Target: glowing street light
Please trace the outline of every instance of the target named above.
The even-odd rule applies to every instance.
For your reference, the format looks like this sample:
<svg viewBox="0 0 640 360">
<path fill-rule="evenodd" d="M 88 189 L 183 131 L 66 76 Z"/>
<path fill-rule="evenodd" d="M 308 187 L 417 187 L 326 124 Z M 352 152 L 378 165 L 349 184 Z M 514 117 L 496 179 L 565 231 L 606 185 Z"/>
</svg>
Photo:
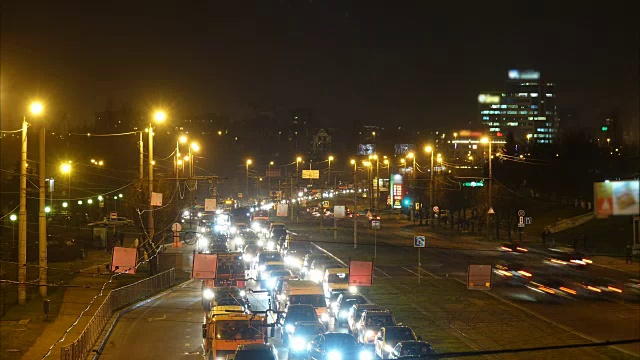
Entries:
<svg viewBox="0 0 640 360">
<path fill-rule="evenodd" d="M 44 210 L 45 210 L 45 213 L 50 213 L 51 211 L 51 207 L 47 206 L 46 206 Z"/>
<path fill-rule="evenodd" d="M 166 119 L 166 114 L 164 111 L 160 110 L 159 110 L 154 113 L 154 119 L 157 123 L 161 123 L 165 121 Z"/>
<path fill-rule="evenodd" d="M 200 149 L 200 147 L 198 143 L 194 142 L 192 143 L 191 144 L 191 149 L 193 149 L 193 151 L 198 152 Z"/>
<path fill-rule="evenodd" d="M 186 144 L 188 140 L 188 138 L 184 135 L 183 135 L 179 137 L 179 142 L 183 144 Z"/>
<path fill-rule="evenodd" d="M 82 205 L 83 203 L 83 201 L 81 200 L 79 200 L 77 201 L 78 205 Z"/>
<path fill-rule="evenodd" d="M 93 200 L 92 199 L 88 199 L 87 202 L 88 204 L 92 204 L 93 202 Z"/>
<path fill-rule="evenodd" d="M 245 196 L 248 200 L 249 195 L 248 191 L 249 187 L 249 167 L 252 163 L 252 161 L 251 159 L 247 159 L 246 162 L 246 183 L 245 192 Z"/>
<path fill-rule="evenodd" d="M 103 199 L 104 199 L 102 195 L 99 195 L 98 198 L 99 201 L 103 201 Z"/>
<path fill-rule="evenodd" d="M 42 113 L 44 109 L 43 104 L 39 102 L 35 102 L 31 104 L 30 108 L 30 112 L 34 115 L 38 115 Z"/>
<path fill-rule="evenodd" d="M 63 202 L 62 204 L 63 208 L 67 208 L 68 207 L 68 203 L 67 202 Z"/>
</svg>

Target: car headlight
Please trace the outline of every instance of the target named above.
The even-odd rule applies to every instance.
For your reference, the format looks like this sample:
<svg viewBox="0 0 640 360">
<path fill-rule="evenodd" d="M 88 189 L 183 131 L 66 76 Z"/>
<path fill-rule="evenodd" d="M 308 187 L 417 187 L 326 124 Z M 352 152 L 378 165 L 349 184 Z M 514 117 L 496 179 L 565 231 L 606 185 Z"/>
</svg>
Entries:
<svg viewBox="0 0 640 360">
<path fill-rule="evenodd" d="M 207 300 L 210 300 L 214 298 L 214 292 L 210 289 L 207 289 L 203 290 L 203 298 Z"/>
<path fill-rule="evenodd" d="M 246 298 L 246 292 L 243 290 L 240 291 L 240 296 L 244 298 L 245 296 Z"/>
<path fill-rule="evenodd" d="M 361 351 L 359 355 L 359 360 L 371 360 L 373 359 L 373 355 L 368 351 Z"/>
<path fill-rule="evenodd" d="M 250 254 L 244 254 L 243 256 L 243 260 L 246 262 L 250 262 L 252 259 L 252 255 Z"/>
<path fill-rule="evenodd" d="M 326 313 L 322 313 L 320 317 L 322 322 L 328 322 L 329 318 L 329 317 L 328 313 L 324 312 Z"/>
<path fill-rule="evenodd" d="M 385 345 L 384 349 L 386 350 L 384 351 L 391 353 L 393 351 L 393 347 L 392 347 L 389 345 Z"/>
<path fill-rule="evenodd" d="M 346 318 L 348 316 L 348 312 L 343 310 L 343 311 L 340 312 L 339 315 L 340 318 Z"/>
<path fill-rule="evenodd" d="M 335 351 L 330 351 L 327 356 L 328 360 L 342 360 L 342 355 L 340 352 L 333 350 Z"/>
<path fill-rule="evenodd" d="M 287 324 L 285 327 L 285 331 L 288 333 L 293 333 L 295 329 L 294 325 L 290 324 Z"/>
<path fill-rule="evenodd" d="M 233 234 L 235 234 L 237 232 L 237 228 L 233 226 L 230 228 L 230 232 Z"/>
<path fill-rule="evenodd" d="M 266 268 L 266 266 L 264 265 L 260 265 L 259 268 L 260 271 L 264 271 Z"/>
<path fill-rule="evenodd" d="M 267 248 L 268 250 L 272 250 L 274 247 L 275 246 L 273 242 L 271 241 L 270 240 L 267 244 Z"/>
<path fill-rule="evenodd" d="M 358 288 L 355 286 L 349 286 L 349 292 L 353 293 L 357 293 L 358 292 Z"/>
<path fill-rule="evenodd" d="M 365 337 L 367 338 L 371 338 L 375 336 L 375 332 L 372 330 L 367 330 L 365 333 Z"/>
<path fill-rule="evenodd" d="M 264 245 L 264 241 L 262 240 L 258 240 L 257 243 L 258 246 L 261 247 Z"/>
<path fill-rule="evenodd" d="M 300 337 L 294 337 L 291 342 L 291 346 L 294 351 L 299 352 L 303 351 L 306 347 L 307 343 L 304 338 Z"/>
<path fill-rule="evenodd" d="M 236 237 L 234 240 L 234 242 L 238 245 L 242 245 L 244 241 L 241 237 Z"/>
<path fill-rule="evenodd" d="M 270 289 L 274 289 L 276 286 L 276 280 L 275 278 L 271 278 L 267 280 L 267 287 Z"/>
</svg>

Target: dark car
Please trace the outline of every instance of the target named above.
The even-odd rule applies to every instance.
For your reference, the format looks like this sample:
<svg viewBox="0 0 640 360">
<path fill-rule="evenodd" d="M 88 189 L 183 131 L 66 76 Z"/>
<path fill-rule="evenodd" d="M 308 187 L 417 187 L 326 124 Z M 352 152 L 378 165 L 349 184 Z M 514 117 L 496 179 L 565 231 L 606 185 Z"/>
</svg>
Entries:
<svg viewBox="0 0 640 360">
<path fill-rule="evenodd" d="M 272 344 L 247 344 L 245 345 L 239 345 L 236 351 L 234 359 L 237 360 L 278 360 L 277 352 L 275 348 Z"/>
<path fill-rule="evenodd" d="M 356 359 L 373 359 L 373 354 L 359 345 L 351 335 L 343 333 L 328 332 L 328 333 L 316 336 L 309 344 L 308 351 L 308 359 L 313 360 Z"/>
<path fill-rule="evenodd" d="M 369 304 L 365 297 L 359 294 L 344 293 L 339 296 L 333 309 L 334 316 L 335 316 L 339 325 L 345 325 L 348 320 L 349 312 L 352 306 L 358 304 Z"/>
<path fill-rule="evenodd" d="M 306 304 L 292 304 L 287 307 L 287 311 L 281 323 L 281 338 L 283 339 L 283 343 L 288 344 L 289 337 L 294 331 L 296 322 L 306 321 L 319 322 L 319 320 L 314 306 Z"/>
<path fill-rule="evenodd" d="M 312 339 L 321 334 L 325 333 L 326 329 L 322 323 L 318 321 L 301 321 L 294 324 L 294 330 L 291 335 L 291 339 L 289 342 L 289 354 L 288 359 L 291 360 L 306 356 L 307 349 L 307 345 Z"/>
<path fill-rule="evenodd" d="M 301 270 L 301 274 L 304 276 L 306 275 L 312 262 L 318 259 L 328 259 L 332 258 L 328 255 L 324 253 L 316 253 L 314 254 L 308 254 L 304 257 Z"/>
<path fill-rule="evenodd" d="M 376 337 L 374 342 L 376 355 L 383 359 L 387 359 L 397 344 L 402 341 L 413 341 L 420 340 L 415 334 L 411 328 L 407 326 L 385 326 L 380 328 L 380 330 Z"/>
<path fill-rule="evenodd" d="M 389 359 L 418 359 L 420 360 L 433 358 L 437 353 L 430 344 L 424 341 L 401 341 L 395 346 L 393 350 L 390 354 Z"/>
</svg>

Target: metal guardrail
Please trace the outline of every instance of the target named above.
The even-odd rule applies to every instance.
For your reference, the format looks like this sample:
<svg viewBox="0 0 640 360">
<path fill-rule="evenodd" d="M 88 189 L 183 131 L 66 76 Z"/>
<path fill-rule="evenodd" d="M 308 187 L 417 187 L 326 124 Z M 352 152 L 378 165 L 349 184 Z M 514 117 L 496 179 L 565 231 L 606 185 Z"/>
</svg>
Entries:
<svg viewBox="0 0 640 360">
<path fill-rule="evenodd" d="M 167 288 L 175 284 L 175 269 L 171 269 L 129 285 L 112 290 L 106 297 L 103 302 L 88 323 L 80 335 L 77 340 L 61 348 L 61 360 L 84 360 L 89 354 L 93 346 L 112 316 L 115 311 Z"/>
</svg>

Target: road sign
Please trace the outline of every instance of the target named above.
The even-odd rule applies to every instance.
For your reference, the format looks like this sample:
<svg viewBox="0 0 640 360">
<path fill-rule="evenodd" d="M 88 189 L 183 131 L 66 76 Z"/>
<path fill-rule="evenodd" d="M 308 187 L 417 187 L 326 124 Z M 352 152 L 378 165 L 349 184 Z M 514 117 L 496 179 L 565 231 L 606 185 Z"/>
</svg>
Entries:
<svg viewBox="0 0 640 360">
<path fill-rule="evenodd" d="M 151 205 L 154 206 L 162 206 L 162 200 L 163 202 L 162 195 L 163 195 L 162 193 L 152 192 L 151 197 Z"/>
<path fill-rule="evenodd" d="M 532 217 L 525 217 L 524 220 L 525 225 L 531 225 L 532 223 Z"/>
<path fill-rule="evenodd" d="M 434 213 L 438 213 L 439 211 L 439 207 L 437 206 L 433 206 L 433 211 Z"/>
<path fill-rule="evenodd" d="M 117 212 L 115 211 L 111 211 L 110 214 L 110 220 L 116 220 L 117 218 Z"/>
<path fill-rule="evenodd" d="M 238 197 L 237 195 L 238 198 L 243 198 L 243 193 L 238 193 Z"/>
<path fill-rule="evenodd" d="M 345 206 L 334 206 L 334 219 L 340 219 L 345 218 L 345 210 L 346 210 Z"/>
<path fill-rule="evenodd" d="M 172 224 L 171 228 L 173 232 L 178 232 L 182 230 L 182 225 L 179 223 L 176 223 Z"/>
<path fill-rule="evenodd" d="M 495 214 L 495 212 L 491 206 L 487 213 L 491 215 L 491 214 Z"/>
<path fill-rule="evenodd" d="M 302 178 L 305 179 L 319 179 L 319 170 L 302 170 Z"/>
<path fill-rule="evenodd" d="M 217 202 L 216 199 L 205 199 L 205 211 L 215 211 L 217 206 Z"/>
<path fill-rule="evenodd" d="M 473 290 L 491 290 L 491 281 L 492 265 L 469 265 L 468 270 L 467 285 L 468 289 Z"/>
<path fill-rule="evenodd" d="M 426 246 L 425 236 L 414 236 L 414 247 L 421 248 L 427 247 Z"/>
<path fill-rule="evenodd" d="M 462 182 L 462 187 L 484 187 L 484 183 L 481 181 L 477 182 L 473 181 L 469 182 Z"/>
<path fill-rule="evenodd" d="M 523 210 L 519 210 L 517 214 L 518 214 L 519 217 L 524 217 L 525 215 L 525 211 Z"/>
<path fill-rule="evenodd" d="M 371 220 L 371 228 L 374 229 L 380 229 L 380 220 Z"/>
</svg>

